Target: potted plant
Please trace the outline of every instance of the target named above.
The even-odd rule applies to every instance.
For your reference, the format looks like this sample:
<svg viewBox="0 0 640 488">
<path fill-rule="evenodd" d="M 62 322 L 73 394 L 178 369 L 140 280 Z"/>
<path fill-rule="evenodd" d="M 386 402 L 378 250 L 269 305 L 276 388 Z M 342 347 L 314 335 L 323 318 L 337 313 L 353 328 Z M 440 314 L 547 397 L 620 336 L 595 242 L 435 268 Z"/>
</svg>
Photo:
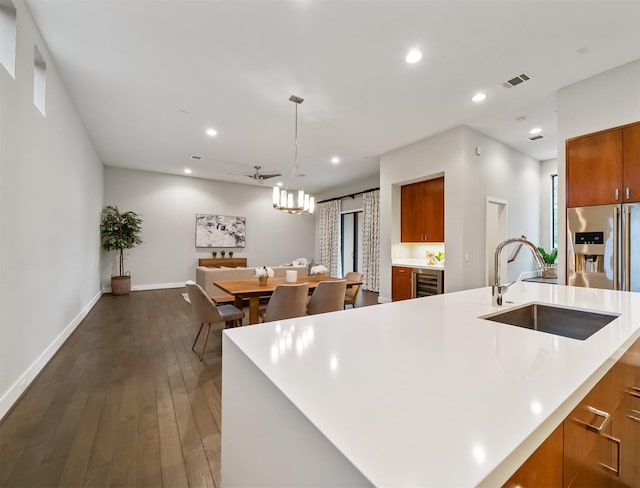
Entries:
<svg viewBox="0 0 640 488">
<path fill-rule="evenodd" d="M 212 256 L 213 258 L 217 258 L 217 251 L 212 251 Z"/>
<path fill-rule="evenodd" d="M 106 206 L 102 212 L 100 229 L 101 233 L 101 240 L 103 249 L 107 251 L 119 251 L 119 276 L 111 276 L 111 286 L 113 295 L 125 295 L 129 293 L 131 288 L 131 277 L 130 272 L 124 270 L 124 250 L 133 248 L 143 242 L 140 236 L 142 220 L 135 212 L 130 211 L 121 213 L 117 206 Z"/>
<path fill-rule="evenodd" d="M 269 278 L 274 276 L 274 272 L 272 268 L 264 266 L 261 266 L 254 269 L 254 276 L 258 277 L 259 285 L 262 286 L 266 286 Z"/>
<path fill-rule="evenodd" d="M 229 258 L 233 258 L 234 253 L 235 252 L 231 251 L 229 253 Z"/>
<path fill-rule="evenodd" d="M 544 248 L 538 246 L 538 251 L 539 251 L 545 263 L 545 266 L 542 270 L 542 278 L 549 279 L 553 279 L 557 278 L 557 272 L 556 261 L 558 252 L 557 248 L 553 248 L 550 253 L 547 253 Z"/>
<path fill-rule="evenodd" d="M 224 258 L 226 253 L 223 249 L 221 252 L 221 257 Z"/>
</svg>

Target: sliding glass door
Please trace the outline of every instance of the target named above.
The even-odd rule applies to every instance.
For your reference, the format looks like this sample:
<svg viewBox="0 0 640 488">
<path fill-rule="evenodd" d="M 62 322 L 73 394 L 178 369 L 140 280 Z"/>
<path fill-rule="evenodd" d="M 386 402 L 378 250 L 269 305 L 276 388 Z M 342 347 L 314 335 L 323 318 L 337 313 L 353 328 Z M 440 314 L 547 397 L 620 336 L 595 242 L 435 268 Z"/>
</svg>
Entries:
<svg viewBox="0 0 640 488">
<path fill-rule="evenodd" d="M 342 276 L 349 272 L 362 270 L 362 239 L 363 211 L 357 211 L 355 212 L 343 213 L 341 216 L 341 248 Z"/>
</svg>

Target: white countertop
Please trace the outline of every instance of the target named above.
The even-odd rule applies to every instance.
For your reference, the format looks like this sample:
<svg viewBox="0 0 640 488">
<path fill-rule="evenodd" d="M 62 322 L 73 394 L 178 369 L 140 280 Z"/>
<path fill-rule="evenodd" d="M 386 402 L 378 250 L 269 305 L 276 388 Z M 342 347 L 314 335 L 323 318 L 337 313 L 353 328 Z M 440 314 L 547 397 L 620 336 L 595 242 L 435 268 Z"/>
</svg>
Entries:
<svg viewBox="0 0 640 488">
<path fill-rule="evenodd" d="M 397 258 L 392 260 L 392 266 L 405 266 L 409 267 L 425 269 L 444 270 L 444 262 L 433 265 L 427 265 L 428 260 L 425 258 Z"/>
<path fill-rule="evenodd" d="M 584 342 L 476 318 L 500 310 L 491 305 L 490 287 L 228 330 L 224 332 L 276 387 L 309 419 L 364 476 L 377 486 L 455 486 L 498 485 L 506 480 L 640 334 L 640 294 L 532 283 L 517 283 L 505 294 L 505 309 L 533 301 L 622 314 Z"/>
</svg>

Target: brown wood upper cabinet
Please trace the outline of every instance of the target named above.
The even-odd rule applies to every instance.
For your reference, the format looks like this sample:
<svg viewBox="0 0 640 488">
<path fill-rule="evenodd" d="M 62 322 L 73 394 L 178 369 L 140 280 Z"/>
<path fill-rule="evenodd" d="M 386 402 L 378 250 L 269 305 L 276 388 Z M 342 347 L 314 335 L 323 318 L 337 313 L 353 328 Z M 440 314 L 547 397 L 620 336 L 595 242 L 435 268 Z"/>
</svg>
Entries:
<svg viewBox="0 0 640 488">
<path fill-rule="evenodd" d="M 444 177 L 437 178 L 402 186 L 401 191 L 401 242 L 444 242 Z"/>
<path fill-rule="evenodd" d="M 567 170 L 567 207 L 572 207 L 633 202 L 640 202 L 640 123 L 633 124 L 587 135 L 568 140 L 566 146 Z"/>
</svg>

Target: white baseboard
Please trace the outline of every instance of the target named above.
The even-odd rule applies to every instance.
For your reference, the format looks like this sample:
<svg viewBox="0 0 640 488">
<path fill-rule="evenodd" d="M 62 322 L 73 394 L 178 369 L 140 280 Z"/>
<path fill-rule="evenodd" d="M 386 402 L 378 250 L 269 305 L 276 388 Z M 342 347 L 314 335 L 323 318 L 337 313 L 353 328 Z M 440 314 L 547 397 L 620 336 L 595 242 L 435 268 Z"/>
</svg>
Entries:
<svg viewBox="0 0 640 488">
<path fill-rule="evenodd" d="M 182 288 L 185 286 L 185 282 L 178 282 L 174 283 L 166 283 L 150 284 L 136 285 L 132 285 L 131 291 L 143 291 L 161 289 L 167 289 Z M 102 289 L 102 293 L 111 293 L 111 287 L 107 286 Z"/>
<path fill-rule="evenodd" d="M 132 291 L 142 291 L 158 289 L 163 289 L 182 288 L 185 286 L 185 282 L 178 282 L 174 283 L 162 283 L 154 284 L 138 285 L 132 286 Z"/>
<path fill-rule="evenodd" d="M 72 320 L 65 328 L 49 345 L 18 379 L 0 398 L 0 420 L 4 417 L 14 404 L 18 400 L 41 371 L 66 340 L 82 321 L 97 302 L 102 294 L 101 290 L 89 302 Z"/>
</svg>

